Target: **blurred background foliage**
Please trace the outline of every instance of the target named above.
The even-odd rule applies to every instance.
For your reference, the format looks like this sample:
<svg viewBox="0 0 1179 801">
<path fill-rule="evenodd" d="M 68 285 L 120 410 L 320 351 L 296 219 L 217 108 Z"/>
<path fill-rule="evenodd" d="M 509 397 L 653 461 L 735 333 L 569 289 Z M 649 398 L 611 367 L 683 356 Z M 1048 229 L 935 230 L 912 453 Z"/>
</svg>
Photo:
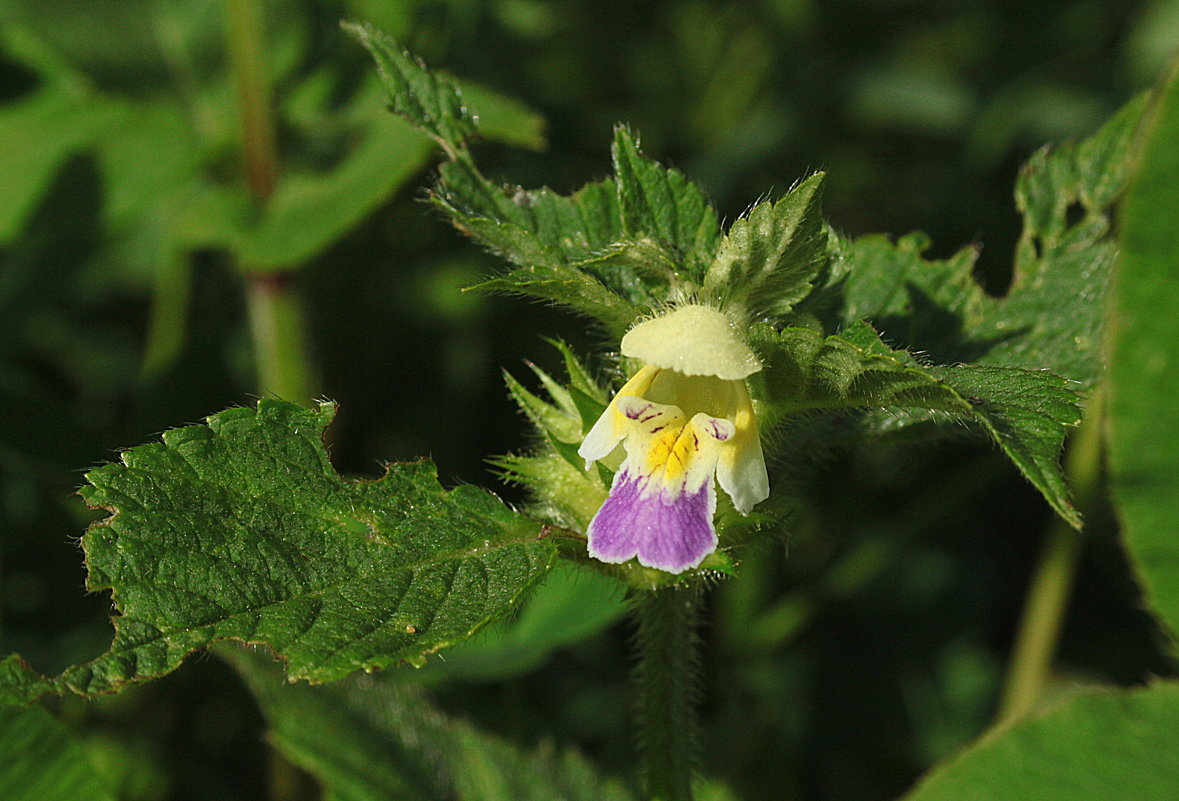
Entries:
<svg viewBox="0 0 1179 801">
<path fill-rule="evenodd" d="M 937 257 L 972 242 L 982 245 L 979 280 L 995 295 L 1005 291 L 1019 222 L 1011 197 L 1017 166 L 1044 142 L 1087 135 L 1133 94 L 1153 84 L 1179 43 L 1178 0 L 712 0 L 303 0 L 265 2 L 265 71 L 273 81 L 278 181 L 261 195 L 245 176 L 224 21 L 235 0 L 0 0 L 0 580 L 0 645 L 48 673 L 101 652 L 109 640 L 109 597 L 86 595 L 77 537 L 93 516 L 73 494 L 84 470 L 166 429 L 249 400 L 265 388 L 252 357 L 250 292 L 275 286 L 295 291 L 304 312 L 310 392 L 342 403 L 330 446 L 342 472 L 373 476 L 382 461 L 432 454 L 446 483 L 493 483 L 484 457 L 523 447 L 524 428 L 500 383 L 501 366 L 521 375 L 523 357 L 559 369 L 540 334 L 564 337 L 584 352 L 609 344 L 574 318 L 526 302 L 457 291 L 499 265 L 446 227 L 422 202 L 432 146 L 382 110 L 368 56 L 338 28 L 340 18 L 366 20 L 392 33 L 431 64 L 489 88 L 477 101 L 494 133 L 477 153 L 485 173 L 511 182 L 568 191 L 607 172 L 610 130 L 620 120 L 641 132 L 646 152 L 699 180 L 727 220 L 814 169 L 827 170 L 827 218 L 845 233 L 927 231 Z M 706 640 L 705 768 L 749 799 L 891 799 L 924 769 L 980 732 L 993 716 L 1019 610 L 1049 511 L 991 448 L 954 441 L 935 447 L 873 442 L 805 477 L 808 503 L 793 516 L 788 560 L 777 549 L 748 553 L 740 577 L 713 593 Z M 501 636 L 396 678 L 429 684 L 444 708 L 529 746 L 543 737 L 581 746 L 610 771 L 625 775 L 633 764 L 627 721 L 628 626 L 618 622 L 617 591 L 583 575 L 556 582 L 530 621 L 546 646 L 525 658 Z M 95 704 L 65 698 L 55 709 L 81 732 L 92 760 L 119 782 L 125 799 L 315 798 L 306 779 L 265 749 L 260 715 L 234 673 L 217 659 L 201 657 L 167 679 Z M 1173 673 L 1126 568 L 1102 504 L 1088 511 L 1091 528 L 1059 655 L 1062 687 L 1089 682 L 1134 684 Z"/>
</svg>

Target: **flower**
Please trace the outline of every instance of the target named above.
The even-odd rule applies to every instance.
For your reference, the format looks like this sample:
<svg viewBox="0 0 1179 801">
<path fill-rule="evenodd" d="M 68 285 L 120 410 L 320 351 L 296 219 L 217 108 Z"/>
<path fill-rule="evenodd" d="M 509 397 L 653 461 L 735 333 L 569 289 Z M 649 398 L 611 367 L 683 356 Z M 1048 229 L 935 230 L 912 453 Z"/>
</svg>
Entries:
<svg viewBox="0 0 1179 801">
<path fill-rule="evenodd" d="M 686 305 L 633 327 L 622 339 L 621 352 L 646 364 L 622 387 L 584 439 L 578 451 L 589 469 L 593 462 L 605 459 L 622 443 L 626 454 L 615 476 L 609 495 L 590 523 L 587 531 L 590 555 L 607 563 L 621 563 L 637 557 L 640 564 L 677 574 L 700 564 L 718 545 L 713 519 L 716 503 L 713 475 L 739 512 L 746 514 L 769 494 L 767 474 L 754 412 L 744 378 L 760 370 L 762 365 L 723 313 L 702 305 Z"/>
</svg>

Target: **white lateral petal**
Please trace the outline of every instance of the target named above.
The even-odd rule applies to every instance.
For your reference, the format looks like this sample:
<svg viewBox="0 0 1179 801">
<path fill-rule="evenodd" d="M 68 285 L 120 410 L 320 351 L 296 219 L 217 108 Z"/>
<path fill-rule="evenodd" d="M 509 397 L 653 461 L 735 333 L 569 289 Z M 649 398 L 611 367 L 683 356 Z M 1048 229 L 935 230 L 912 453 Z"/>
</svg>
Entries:
<svg viewBox="0 0 1179 801">
<path fill-rule="evenodd" d="M 769 481 L 753 408 L 747 391 L 743 384 L 739 387 L 735 420 L 735 434 L 723 450 L 717 464 L 716 474 L 718 482 L 732 500 L 734 507 L 742 514 L 748 514 L 752 507 L 769 497 Z"/>
<path fill-rule="evenodd" d="M 578 449 L 578 455 L 586 460 L 586 470 L 590 468 L 593 462 L 603 459 L 609 455 L 623 438 L 627 431 L 626 418 L 618 409 L 618 398 L 626 396 L 639 396 L 647 391 L 660 369 L 653 365 L 645 365 L 618 392 L 584 438 Z"/>
</svg>

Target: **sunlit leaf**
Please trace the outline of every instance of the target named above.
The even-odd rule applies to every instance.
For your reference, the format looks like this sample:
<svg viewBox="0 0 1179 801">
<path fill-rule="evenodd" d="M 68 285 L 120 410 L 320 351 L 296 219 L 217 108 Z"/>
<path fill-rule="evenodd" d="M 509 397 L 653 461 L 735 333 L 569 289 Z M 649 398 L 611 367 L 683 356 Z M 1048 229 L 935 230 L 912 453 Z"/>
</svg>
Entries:
<svg viewBox="0 0 1179 801">
<path fill-rule="evenodd" d="M 812 291 L 812 285 L 828 258 L 826 227 L 819 210 L 824 174 L 818 173 L 804 181 L 777 202 L 761 202 L 733 224 L 719 246 L 704 281 L 705 292 L 747 307 L 753 314 L 782 316 Z"/>
<path fill-rule="evenodd" d="M 382 479 L 348 482 L 333 471 L 320 438 L 335 409 L 329 403 L 314 411 L 282 402 L 262 400 L 256 408 L 233 409 L 210 417 L 206 425 L 167 431 L 162 442 L 125 451 L 121 461 L 90 472 L 82 493 L 89 504 L 111 510 L 113 516 L 94 525 L 84 538 L 91 590 L 112 589 L 119 614 L 111 650 L 91 663 L 70 668 L 55 682 L 82 693 L 108 692 L 174 670 L 188 653 L 226 637 L 266 644 L 286 660 L 289 677 L 319 682 L 407 661 L 420 663 L 426 655 L 462 640 L 511 610 L 552 565 L 556 548 L 541 536 L 541 525 L 510 511 L 491 494 L 468 485 L 444 492 L 429 461 L 391 465 Z M 17 685 L 28 676 L 9 670 Z"/>
<path fill-rule="evenodd" d="M 612 151 L 615 177 L 618 187 L 623 229 L 630 240 L 648 236 L 668 247 L 691 280 L 699 281 L 720 239 L 720 228 L 716 213 L 699 187 L 677 170 L 666 168 L 642 154 L 637 137 L 624 126 L 618 126 L 615 131 Z"/>
<path fill-rule="evenodd" d="M 511 191 L 488 182 L 466 159 L 442 165 L 435 199 L 461 231 L 517 266 L 476 285 L 478 289 L 524 295 L 558 303 L 603 322 L 611 330 L 622 332 L 642 313 L 636 303 L 647 299 L 644 288 L 635 279 L 633 269 L 596 269 L 593 264 L 583 268 L 580 263 L 604 251 L 622 235 L 616 195 L 612 181 L 589 184 L 570 196 L 560 196 L 548 189 Z"/>
<path fill-rule="evenodd" d="M 1068 496 L 1058 460 L 1067 429 L 1080 421 L 1076 397 L 1065 380 L 1045 371 L 965 365 L 942 367 L 925 366 L 905 351 L 892 351 L 880 341 L 870 327 L 862 323 L 849 329 L 844 335 L 826 337 L 806 328 L 788 328 L 768 335 L 765 345 L 772 355 L 765 378 L 769 402 L 766 418 L 824 409 L 884 408 L 928 410 L 976 425 L 988 434 L 1062 517 L 1076 527 L 1081 521 Z"/>
<path fill-rule="evenodd" d="M 479 130 L 477 120 L 454 82 L 428 69 L 418 60 L 406 53 L 392 37 L 366 24 L 344 23 L 344 28 L 363 44 L 375 60 L 391 101 L 391 109 L 431 135 L 439 145 L 452 154 L 461 147 L 465 141 Z"/>
</svg>

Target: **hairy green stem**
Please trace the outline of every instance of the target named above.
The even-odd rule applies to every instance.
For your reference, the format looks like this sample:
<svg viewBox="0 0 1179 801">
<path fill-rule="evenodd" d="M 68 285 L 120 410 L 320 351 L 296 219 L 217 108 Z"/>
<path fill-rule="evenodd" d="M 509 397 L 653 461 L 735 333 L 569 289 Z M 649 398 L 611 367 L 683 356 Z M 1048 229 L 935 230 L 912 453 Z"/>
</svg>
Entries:
<svg viewBox="0 0 1179 801">
<path fill-rule="evenodd" d="M 691 801 L 693 776 L 698 744 L 696 705 L 700 690 L 699 640 L 697 629 L 702 590 L 694 586 L 685 588 L 668 588 L 642 593 L 636 600 L 638 663 L 635 671 L 640 737 L 646 797 L 650 801 Z"/>
<path fill-rule="evenodd" d="M 1049 679 L 1062 625 L 1070 599 L 1081 548 L 1081 534 L 1056 516 L 1049 528 L 1025 603 L 995 724 L 1001 726 L 1022 718 L 1036 706 Z M 1071 443 L 1066 462 L 1066 473 L 1072 486 L 1076 504 L 1083 511 L 1090 507 L 1100 479 L 1102 409 L 1101 396 L 1098 392 L 1092 399 L 1085 421 Z"/>
<path fill-rule="evenodd" d="M 313 400 L 312 378 L 307 360 L 302 311 L 293 284 L 293 275 L 285 273 L 254 274 L 247 277 L 247 295 L 249 315 L 257 369 L 258 386 L 264 394 L 308 406 Z"/>
</svg>

